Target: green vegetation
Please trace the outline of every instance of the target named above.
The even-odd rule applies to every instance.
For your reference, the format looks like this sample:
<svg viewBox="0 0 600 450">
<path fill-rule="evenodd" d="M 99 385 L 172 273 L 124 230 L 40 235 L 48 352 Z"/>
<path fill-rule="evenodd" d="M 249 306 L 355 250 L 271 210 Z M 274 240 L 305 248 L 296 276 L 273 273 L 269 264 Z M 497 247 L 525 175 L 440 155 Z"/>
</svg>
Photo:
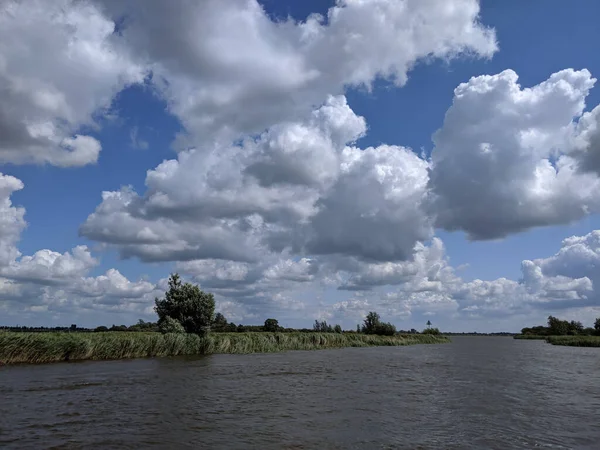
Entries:
<svg viewBox="0 0 600 450">
<path fill-rule="evenodd" d="M 588 347 L 600 347 L 600 336 L 587 336 L 584 335 L 580 336 L 548 336 L 545 341 L 553 345 L 567 346 Z"/>
<path fill-rule="evenodd" d="M 435 335 L 440 335 L 441 333 L 439 329 L 437 328 L 427 328 L 422 331 L 422 334 Z"/>
<path fill-rule="evenodd" d="M 215 318 L 215 302 L 213 294 L 202 292 L 198 286 L 187 283 L 182 284 L 179 275 L 175 273 L 170 276 L 169 281 L 169 289 L 165 294 L 165 299 L 155 299 L 155 310 L 159 318 L 158 323 L 159 329 L 163 332 L 170 332 L 174 331 L 181 332 L 181 329 L 175 326 L 175 322 L 179 323 L 186 333 L 193 333 L 202 336 L 208 333 Z"/>
<path fill-rule="evenodd" d="M 596 319 L 593 328 L 591 327 L 585 328 L 581 322 L 577 321 L 571 321 L 561 320 L 552 316 L 548 316 L 548 326 L 539 326 L 522 328 L 521 335 L 515 336 L 515 339 L 541 339 L 550 336 L 600 336 L 600 318 Z"/>
<path fill-rule="evenodd" d="M 545 335 L 527 334 L 519 334 L 521 335 L 517 335 L 513 336 L 514 339 L 531 340 L 545 340 L 549 336 Z"/>
<path fill-rule="evenodd" d="M 591 347 L 600 347 L 600 318 L 596 319 L 594 323 L 594 327 L 585 328 L 580 322 L 561 320 L 552 316 L 548 316 L 548 326 L 538 326 L 522 329 L 522 334 L 514 336 L 515 339 L 542 339 L 553 345 Z"/>
<path fill-rule="evenodd" d="M 383 336 L 352 333 L 213 333 L 203 337 L 190 333 L 178 334 L 109 332 L 103 333 L 28 333 L 0 332 L 0 361 L 6 364 L 25 363 L 46 363 L 64 361 L 121 359 L 132 358 L 186 355 L 203 355 L 217 353 L 239 354 L 293 350 L 312 350 L 332 348 L 380 346 L 399 346 L 415 344 L 435 344 L 448 342 L 447 338 L 441 336 L 423 335 L 409 335 Z"/>
<path fill-rule="evenodd" d="M 361 331 L 365 334 L 372 334 L 379 335 L 392 336 L 396 334 L 396 330 L 395 326 L 390 323 L 381 322 L 379 314 L 375 312 L 369 312 L 367 316 L 364 321 Z"/>
</svg>

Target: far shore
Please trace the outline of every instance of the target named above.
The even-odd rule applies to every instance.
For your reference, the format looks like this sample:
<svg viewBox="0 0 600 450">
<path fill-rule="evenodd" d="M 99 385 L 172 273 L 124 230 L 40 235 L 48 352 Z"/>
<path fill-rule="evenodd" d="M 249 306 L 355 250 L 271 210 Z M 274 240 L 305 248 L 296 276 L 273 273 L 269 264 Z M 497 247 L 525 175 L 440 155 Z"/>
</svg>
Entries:
<svg viewBox="0 0 600 450">
<path fill-rule="evenodd" d="M 548 343 L 553 345 L 564 346 L 587 347 L 600 347 L 600 336 L 576 335 L 553 335 L 549 336 L 537 335 L 518 335 L 513 337 L 516 339 L 531 340 L 543 340 Z"/>
</svg>

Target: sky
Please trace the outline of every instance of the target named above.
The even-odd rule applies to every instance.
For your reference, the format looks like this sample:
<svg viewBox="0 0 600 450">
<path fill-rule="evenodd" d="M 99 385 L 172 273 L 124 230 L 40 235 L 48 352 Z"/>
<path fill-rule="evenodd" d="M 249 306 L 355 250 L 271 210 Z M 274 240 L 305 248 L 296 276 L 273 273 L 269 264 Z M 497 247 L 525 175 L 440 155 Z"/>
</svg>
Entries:
<svg viewBox="0 0 600 450">
<path fill-rule="evenodd" d="M 217 309 L 234 323 L 261 324 L 271 316 L 288 327 L 310 327 L 316 318 L 352 329 L 372 310 L 401 329 L 423 328 L 428 320 L 444 331 L 515 331 L 545 322 L 549 314 L 591 325 L 600 314 L 600 89 L 595 86 L 600 69 L 600 30 L 596 25 L 600 5 L 597 1 L 520 0 L 371 0 L 305 1 L 207 0 L 196 2 L 85 0 L 0 0 L 0 325 L 88 326 L 135 323 L 138 319 L 155 320 L 154 299 L 163 295 L 172 272 L 216 295 Z"/>
</svg>

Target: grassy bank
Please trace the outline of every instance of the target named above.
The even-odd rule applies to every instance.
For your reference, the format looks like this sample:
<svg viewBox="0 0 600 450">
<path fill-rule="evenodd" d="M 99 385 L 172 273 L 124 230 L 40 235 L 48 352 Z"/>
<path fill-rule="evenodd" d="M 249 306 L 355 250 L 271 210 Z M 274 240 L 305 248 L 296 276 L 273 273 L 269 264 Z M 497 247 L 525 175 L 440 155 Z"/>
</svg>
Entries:
<svg viewBox="0 0 600 450">
<path fill-rule="evenodd" d="M 544 340 L 549 336 L 539 335 L 526 335 L 520 334 L 522 335 L 516 335 L 515 334 L 514 339 L 533 340 Z"/>
<path fill-rule="evenodd" d="M 545 340 L 549 343 L 553 345 L 567 346 L 588 347 L 600 347 L 600 336 L 550 336 Z"/>
<path fill-rule="evenodd" d="M 294 350 L 313 350 L 331 348 L 381 346 L 397 346 L 417 344 L 431 344 L 450 342 L 444 336 L 422 335 L 380 336 L 361 334 L 311 333 L 213 333 L 204 339 L 192 334 L 168 334 L 135 332 L 73 333 L 32 333 L 0 332 L 0 362 L 5 364 L 28 363 L 46 363 L 64 361 L 126 359 L 133 358 L 222 353 L 240 354 Z"/>
</svg>

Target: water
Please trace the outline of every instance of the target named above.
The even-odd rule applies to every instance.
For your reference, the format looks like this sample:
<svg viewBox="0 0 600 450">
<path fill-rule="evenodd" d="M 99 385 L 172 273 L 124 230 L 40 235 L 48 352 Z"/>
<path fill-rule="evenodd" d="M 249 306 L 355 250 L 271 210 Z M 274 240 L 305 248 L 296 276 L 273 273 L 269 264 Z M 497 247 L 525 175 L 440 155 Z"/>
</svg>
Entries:
<svg viewBox="0 0 600 450">
<path fill-rule="evenodd" d="M 205 448 L 210 449 L 388 449 L 498 449 L 547 448 L 600 449 L 600 349 L 551 346 L 540 341 L 518 341 L 502 337 L 456 337 L 453 344 L 349 349 L 252 355 L 216 355 L 208 357 L 73 363 L 33 366 L 6 367 L 0 368 L 0 448 L 31 449 L 150 448 L 165 449 Z"/>
</svg>

